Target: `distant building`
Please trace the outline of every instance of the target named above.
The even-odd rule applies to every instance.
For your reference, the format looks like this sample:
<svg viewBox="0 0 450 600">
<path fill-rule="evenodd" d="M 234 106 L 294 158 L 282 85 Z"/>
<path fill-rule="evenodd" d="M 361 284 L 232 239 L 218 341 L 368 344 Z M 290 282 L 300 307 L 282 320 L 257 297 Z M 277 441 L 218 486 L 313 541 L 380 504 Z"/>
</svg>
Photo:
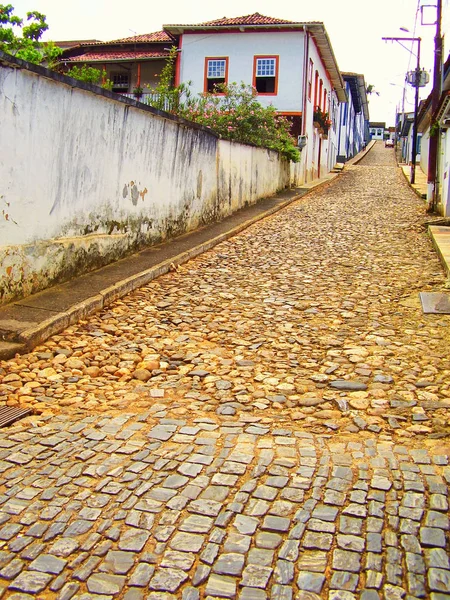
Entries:
<svg viewBox="0 0 450 600">
<path fill-rule="evenodd" d="M 384 122 L 370 122 L 369 124 L 369 128 L 370 136 L 372 140 L 383 140 L 385 139 L 385 135 L 386 123 Z"/>
<path fill-rule="evenodd" d="M 362 74 L 351 73 L 343 72 L 342 75 L 345 83 L 348 101 L 340 104 L 339 109 L 338 144 L 338 162 L 344 162 L 359 153 L 367 144 L 370 139 L 369 128 L 369 112 L 365 80 Z"/>
</svg>

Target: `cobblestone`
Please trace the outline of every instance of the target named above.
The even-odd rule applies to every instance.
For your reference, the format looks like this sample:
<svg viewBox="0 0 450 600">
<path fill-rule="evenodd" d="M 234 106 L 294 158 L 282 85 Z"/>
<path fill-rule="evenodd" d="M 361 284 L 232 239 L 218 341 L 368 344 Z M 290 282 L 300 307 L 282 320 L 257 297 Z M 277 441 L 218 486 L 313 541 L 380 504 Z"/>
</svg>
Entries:
<svg viewBox="0 0 450 600">
<path fill-rule="evenodd" d="M 208 598 L 299 600 L 427 598 L 441 600 L 450 588 L 448 532 L 450 365 L 448 355 L 450 324 L 445 316 L 422 315 L 416 300 L 417 289 L 436 289 L 445 281 L 420 224 L 425 217 L 423 207 L 402 181 L 382 145 L 370 153 L 362 166 L 347 168 L 340 179 L 127 297 L 43 344 L 33 352 L 0 364 L 0 401 L 12 405 L 28 401 L 37 413 L 0 432 L 0 586 L 3 598 L 167 600 Z M 132 375 L 153 362 L 147 383 Z M 430 431 L 425 435 L 413 431 L 424 414 Z M 216 411 L 227 404 L 233 411 Z"/>
</svg>

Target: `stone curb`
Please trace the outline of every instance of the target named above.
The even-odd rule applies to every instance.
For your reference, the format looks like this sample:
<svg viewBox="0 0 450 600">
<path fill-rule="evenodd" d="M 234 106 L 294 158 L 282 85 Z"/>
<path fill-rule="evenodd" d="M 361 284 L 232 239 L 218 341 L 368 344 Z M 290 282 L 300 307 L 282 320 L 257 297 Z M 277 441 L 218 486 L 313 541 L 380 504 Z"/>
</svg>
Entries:
<svg viewBox="0 0 450 600">
<path fill-rule="evenodd" d="M 429 225 L 427 229 L 428 229 L 428 233 L 430 238 L 431 238 L 432 244 L 437 254 L 446 275 L 450 282 L 450 264 L 445 254 L 444 253 L 443 249 L 436 238 L 437 235 L 439 235 L 439 227 L 433 225 Z"/>
<path fill-rule="evenodd" d="M 421 192 L 419 188 L 420 188 L 420 184 L 411 184 L 408 173 L 406 171 L 403 167 L 399 165 L 399 167 L 401 170 L 411 190 L 414 191 L 419 198 L 426 201 L 427 197 L 426 192 Z"/>
<path fill-rule="evenodd" d="M 354 166 L 352 165 L 357 165 L 369 152 L 372 149 L 376 142 L 376 140 L 372 140 L 367 146 L 365 150 L 362 151 L 354 157 L 352 158 L 348 161 L 344 163 L 344 168 L 349 165 Z"/>
<path fill-rule="evenodd" d="M 238 234 L 255 223 L 274 214 L 295 201 L 305 197 L 312 191 L 333 181 L 340 173 L 334 173 L 330 178 L 321 181 L 309 188 L 305 195 L 297 195 L 246 221 L 230 230 L 161 263 L 147 270 L 136 274 L 102 290 L 98 294 L 83 301 L 73 306 L 68 310 L 49 318 L 35 326 L 22 332 L 18 337 L 19 342 L 4 343 L 0 349 L 0 359 L 5 360 L 12 358 L 18 353 L 28 352 L 51 336 L 59 332 L 107 306 L 115 300 L 120 298 L 160 276 L 170 271 L 172 267 L 180 265 Z"/>
</svg>

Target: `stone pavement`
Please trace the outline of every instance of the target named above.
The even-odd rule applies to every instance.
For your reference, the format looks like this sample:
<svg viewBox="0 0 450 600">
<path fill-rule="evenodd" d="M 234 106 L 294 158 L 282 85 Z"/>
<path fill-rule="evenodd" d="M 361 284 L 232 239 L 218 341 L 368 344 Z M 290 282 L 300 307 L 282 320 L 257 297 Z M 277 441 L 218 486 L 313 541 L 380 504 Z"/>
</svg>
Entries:
<svg viewBox="0 0 450 600">
<path fill-rule="evenodd" d="M 31 406 L 35 414 L 0 432 L 0 586 L 3 598 L 192 600 L 225 598 L 316 600 L 450 598 L 448 491 L 450 444 L 450 317 L 422 314 L 417 292 L 442 290 L 446 279 L 422 224 L 426 217 L 423 204 L 407 185 L 390 152 L 378 143 L 358 166 L 350 166 L 338 179 L 295 203 L 45 342 L 28 354 L 0 363 L 0 399 L 9 406 Z"/>
</svg>

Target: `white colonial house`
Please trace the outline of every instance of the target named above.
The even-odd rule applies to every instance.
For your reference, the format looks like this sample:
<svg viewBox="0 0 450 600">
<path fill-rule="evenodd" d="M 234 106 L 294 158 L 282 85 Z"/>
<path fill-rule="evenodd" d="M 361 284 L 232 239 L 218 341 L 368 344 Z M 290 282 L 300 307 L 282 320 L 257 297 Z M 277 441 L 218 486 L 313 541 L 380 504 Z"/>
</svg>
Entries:
<svg viewBox="0 0 450 600">
<path fill-rule="evenodd" d="M 418 122 L 419 137 L 422 133 L 420 159 L 420 165 L 423 172 L 428 174 L 428 167 L 430 135 L 437 136 L 436 185 L 436 206 L 439 213 L 446 217 L 450 217 L 450 53 L 442 68 L 442 91 L 439 104 L 435 113 L 432 115 L 431 95 L 424 101 L 419 109 Z M 427 199 L 432 201 L 433 185 L 429 183 Z"/>
<path fill-rule="evenodd" d="M 214 84 L 240 82 L 252 85 L 257 89 L 259 102 L 264 105 L 272 104 L 280 114 L 285 115 L 291 120 L 293 134 L 299 137 L 302 153 L 301 162 L 292 169 L 293 184 L 300 184 L 322 176 L 334 167 L 338 153 L 337 142 L 337 122 L 339 114 L 339 103 L 347 100 L 344 83 L 335 58 L 331 44 L 323 23 L 317 22 L 294 22 L 255 14 L 233 18 L 225 18 L 193 25 L 164 25 L 164 31 L 174 39 L 179 51 L 176 66 L 176 83 L 191 82 L 191 89 L 194 94 L 214 91 Z"/>
<path fill-rule="evenodd" d="M 369 124 L 369 128 L 370 136 L 372 140 L 385 140 L 386 124 L 385 122 L 370 122 Z"/>
<path fill-rule="evenodd" d="M 364 75 L 353 73 L 343 73 L 342 74 L 345 84 L 348 101 L 340 104 L 338 134 L 338 162 L 344 162 L 356 155 L 365 147 L 370 139 L 369 126 L 369 112 Z"/>
</svg>

